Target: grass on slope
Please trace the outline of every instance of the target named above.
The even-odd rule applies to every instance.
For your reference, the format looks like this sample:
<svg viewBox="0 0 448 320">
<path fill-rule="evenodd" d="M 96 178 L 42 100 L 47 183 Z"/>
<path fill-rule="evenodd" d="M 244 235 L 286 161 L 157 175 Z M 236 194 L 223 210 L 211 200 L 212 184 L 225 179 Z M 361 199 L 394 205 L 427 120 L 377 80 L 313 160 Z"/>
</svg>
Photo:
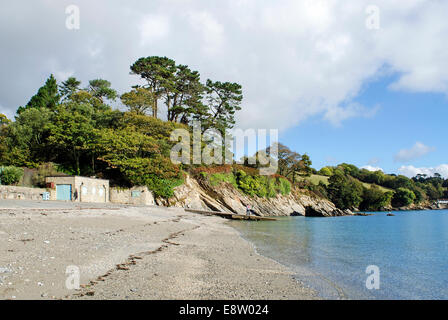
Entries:
<svg viewBox="0 0 448 320">
<path fill-rule="evenodd" d="M 300 179 L 304 179 L 309 181 L 316 185 L 317 185 L 321 182 L 328 186 L 329 182 L 329 177 L 320 175 L 312 175 L 309 177 L 300 177 Z M 380 186 L 378 187 L 384 192 L 392 191 L 393 190 Z M 372 184 L 361 182 L 362 183 L 364 187 L 369 188 L 373 185 Z"/>
</svg>

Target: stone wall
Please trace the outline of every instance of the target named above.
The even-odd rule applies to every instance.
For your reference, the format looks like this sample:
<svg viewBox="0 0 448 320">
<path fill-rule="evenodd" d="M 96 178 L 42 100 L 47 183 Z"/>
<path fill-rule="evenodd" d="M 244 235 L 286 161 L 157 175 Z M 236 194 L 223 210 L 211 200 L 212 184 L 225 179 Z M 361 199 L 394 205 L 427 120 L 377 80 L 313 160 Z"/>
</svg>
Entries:
<svg viewBox="0 0 448 320">
<path fill-rule="evenodd" d="M 151 191 L 149 191 L 147 187 L 135 187 L 131 189 L 127 189 L 111 188 L 110 191 L 110 201 L 113 203 L 125 204 L 138 205 L 154 205 L 155 203 L 153 195 Z"/>
<path fill-rule="evenodd" d="M 0 199 L 7 199 L 14 200 L 12 199 L 21 200 L 42 200 L 43 193 L 47 191 L 46 189 L 34 188 L 21 187 L 9 186 L 0 185 Z"/>
</svg>

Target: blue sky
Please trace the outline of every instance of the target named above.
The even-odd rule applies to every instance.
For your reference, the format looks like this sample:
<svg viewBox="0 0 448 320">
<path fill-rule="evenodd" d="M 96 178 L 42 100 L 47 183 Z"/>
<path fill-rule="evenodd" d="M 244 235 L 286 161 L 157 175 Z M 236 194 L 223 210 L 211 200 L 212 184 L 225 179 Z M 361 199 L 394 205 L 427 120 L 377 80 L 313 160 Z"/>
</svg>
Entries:
<svg viewBox="0 0 448 320">
<path fill-rule="evenodd" d="M 327 165 L 333 165 L 344 162 L 352 163 L 360 167 L 368 165 L 381 168 L 388 173 L 399 173 L 398 169 L 405 165 L 412 165 L 416 167 L 436 167 L 447 160 L 448 154 L 447 126 L 448 120 L 448 100 L 446 94 L 405 92 L 389 89 L 390 84 L 396 81 L 398 75 L 391 75 L 368 83 L 354 100 L 369 108 L 379 107 L 373 116 L 366 118 L 352 118 L 337 126 L 330 124 L 319 115 L 314 116 L 298 126 L 281 133 L 280 140 L 300 153 L 308 153 L 312 158 L 314 167 L 318 169 Z M 398 161 L 393 158 L 401 149 L 410 149 L 416 142 L 420 142 L 434 150 L 422 156 L 406 161 Z"/>
</svg>

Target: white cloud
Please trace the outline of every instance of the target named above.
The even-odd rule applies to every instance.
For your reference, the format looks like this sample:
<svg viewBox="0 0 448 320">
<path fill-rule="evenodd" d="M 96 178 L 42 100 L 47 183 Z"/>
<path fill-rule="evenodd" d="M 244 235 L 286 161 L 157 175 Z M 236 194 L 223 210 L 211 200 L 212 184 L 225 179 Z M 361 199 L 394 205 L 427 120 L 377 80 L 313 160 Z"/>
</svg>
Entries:
<svg viewBox="0 0 448 320">
<path fill-rule="evenodd" d="M 380 164 L 380 159 L 378 158 L 372 158 L 368 161 L 368 165 L 374 166 L 378 164 L 379 162 Z"/>
<path fill-rule="evenodd" d="M 328 109 L 324 116 L 324 118 L 336 126 L 340 126 L 344 120 L 355 117 L 371 118 L 376 114 L 379 109 L 379 106 L 370 109 L 363 106 L 357 103 L 352 103 L 345 107 L 339 106 L 335 106 Z"/>
<path fill-rule="evenodd" d="M 233 0 L 225 1 L 193 0 L 115 1 L 111 0 L 77 1 L 81 16 L 80 30 L 70 31 L 65 28 L 65 7 L 71 3 L 67 0 L 55 1 L 1 2 L 0 7 L 0 29 L 9 31 L 0 33 L 0 42 L 5 49 L 0 52 L 0 95 L 2 102 L 11 112 L 29 100 L 52 70 L 45 62 L 49 60 L 55 61 L 56 70 L 72 71 L 84 83 L 93 78 L 103 77 L 111 81 L 113 86 L 121 92 L 126 91 L 139 80 L 129 75 L 129 66 L 141 56 L 158 55 L 168 56 L 201 72 L 203 77 L 221 81 L 234 81 L 243 84 L 244 96 L 243 110 L 237 115 L 238 127 L 278 128 L 285 129 L 294 126 L 312 116 L 321 115 L 332 124 L 339 125 L 346 119 L 363 116 L 374 116 L 377 107 L 357 104 L 356 97 L 369 81 L 386 71 L 398 73 L 397 81 L 390 86 L 396 90 L 448 93 L 448 42 L 440 40 L 448 33 L 448 1 L 414 0 L 389 1 L 376 0 L 375 4 L 380 10 L 381 30 L 369 30 L 365 27 L 366 7 L 371 4 L 370 0 L 347 1 L 339 0 Z"/>
<path fill-rule="evenodd" d="M 140 28 L 141 41 L 141 45 L 153 44 L 156 41 L 162 39 L 168 35 L 170 30 L 170 25 L 169 20 L 166 16 L 160 15 L 149 14 L 144 17 L 141 21 Z"/>
<path fill-rule="evenodd" d="M 383 169 L 379 167 L 375 167 L 370 165 L 366 165 L 366 166 L 361 167 L 361 169 L 365 169 L 369 171 L 375 172 L 378 171 L 383 171 L 384 173 L 384 170 Z"/>
<path fill-rule="evenodd" d="M 192 12 L 188 13 L 189 20 L 192 27 L 195 30 L 201 35 L 202 39 L 202 43 L 201 48 L 204 54 L 208 54 L 210 55 L 219 53 L 220 50 L 223 50 L 225 34 L 224 32 L 224 28 L 216 19 L 213 15 L 205 11 L 199 12 Z"/>
<path fill-rule="evenodd" d="M 420 142 L 416 142 L 416 143 L 412 148 L 408 149 L 403 149 L 398 152 L 395 156 L 394 158 L 396 162 L 408 162 L 419 158 L 431 152 L 435 151 L 435 149 L 436 148 L 427 146 Z"/>
<path fill-rule="evenodd" d="M 399 168 L 399 172 L 404 175 L 408 177 L 414 177 L 418 174 L 425 174 L 429 176 L 434 176 L 435 172 L 441 174 L 444 178 L 448 178 L 448 164 L 442 164 L 436 167 L 421 167 L 417 168 L 411 165 L 407 166 L 403 166 Z"/>
</svg>

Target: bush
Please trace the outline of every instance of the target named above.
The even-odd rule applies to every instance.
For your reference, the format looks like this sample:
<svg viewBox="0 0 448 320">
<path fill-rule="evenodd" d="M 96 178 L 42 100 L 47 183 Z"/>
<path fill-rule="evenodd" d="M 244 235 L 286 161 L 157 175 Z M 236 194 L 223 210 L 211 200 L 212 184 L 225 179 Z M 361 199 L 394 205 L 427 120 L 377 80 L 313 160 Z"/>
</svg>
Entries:
<svg viewBox="0 0 448 320">
<path fill-rule="evenodd" d="M 153 193 L 156 198 L 169 198 L 173 196 L 174 194 L 174 188 L 183 184 L 184 180 L 182 179 L 164 179 L 154 176 L 152 178 L 148 179 L 146 184 L 147 186 Z"/>
<path fill-rule="evenodd" d="M 281 194 L 285 196 L 289 194 L 290 194 L 291 190 L 291 184 L 288 180 L 283 178 L 279 178 L 279 187 L 278 189 Z"/>
<path fill-rule="evenodd" d="M 222 183 L 227 183 L 231 184 L 236 188 L 238 187 L 237 184 L 234 174 L 230 173 L 216 173 L 210 175 L 210 183 L 212 186 L 216 186 Z"/>
<path fill-rule="evenodd" d="M 8 166 L 10 167 L 4 167 L 0 169 L 0 178 L 1 184 L 8 185 L 13 185 L 18 183 L 23 176 L 24 172 L 25 171 L 21 168 L 16 167 L 12 166 Z"/>
<path fill-rule="evenodd" d="M 405 188 L 398 188 L 395 193 L 392 199 L 392 205 L 395 207 L 401 207 L 406 206 L 411 204 L 415 202 L 416 197 L 413 191 L 410 190 Z"/>
<path fill-rule="evenodd" d="M 384 193 L 378 186 L 373 185 L 369 188 L 364 188 L 363 194 L 362 196 L 363 200 L 360 205 L 360 209 L 362 210 L 377 211 L 381 210 L 390 205 L 393 194 L 392 192 L 388 192 Z"/>
<path fill-rule="evenodd" d="M 332 168 L 328 167 L 324 167 L 317 173 L 320 175 L 326 176 L 330 177 L 333 173 L 333 172 Z"/>
<path fill-rule="evenodd" d="M 257 174 L 249 173 L 241 169 L 237 169 L 232 172 L 225 171 L 221 172 L 209 173 L 202 171 L 198 173 L 199 177 L 203 179 L 208 179 L 209 183 L 214 187 L 218 186 L 222 183 L 226 183 L 230 184 L 235 188 L 247 195 L 268 198 L 274 197 L 278 194 L 287 195 L 291 193 L 291 184 L 287 179 L 280 177 L 274 177 L 262 176 Z"/>
<path fill-rule="evenodd" d="M 352 178 L 345 175 L 342 171 L 336 170 L 335 174 L 329 179 L 329 184 L 327 189 L 329 197 L 334 204 L 335 204 L 337 208 L 345 210 L 346 209 L 352 209 L 357 208 L 360 204 L 362 200 L 363 187 L 360 182 Z"/>
</svg>

